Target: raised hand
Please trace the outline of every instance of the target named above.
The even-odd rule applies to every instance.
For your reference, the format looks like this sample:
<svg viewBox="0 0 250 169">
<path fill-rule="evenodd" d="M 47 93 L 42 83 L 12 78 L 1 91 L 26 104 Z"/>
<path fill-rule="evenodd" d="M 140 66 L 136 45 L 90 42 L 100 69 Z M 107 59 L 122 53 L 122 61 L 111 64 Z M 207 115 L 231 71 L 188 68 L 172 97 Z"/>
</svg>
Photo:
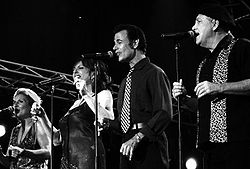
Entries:
<svg viewBox="0 0 250 169">
<path fill-rule="evenodd" d="M 179 82 L 174 82 L 173 85 L 172 94 L 175 99 L 177 99 L 177 97 L 181 95 L 185 95 L 187 91 L 186 90 L 182 83 L 182 79 L 181 78 Z"/>
</svg>

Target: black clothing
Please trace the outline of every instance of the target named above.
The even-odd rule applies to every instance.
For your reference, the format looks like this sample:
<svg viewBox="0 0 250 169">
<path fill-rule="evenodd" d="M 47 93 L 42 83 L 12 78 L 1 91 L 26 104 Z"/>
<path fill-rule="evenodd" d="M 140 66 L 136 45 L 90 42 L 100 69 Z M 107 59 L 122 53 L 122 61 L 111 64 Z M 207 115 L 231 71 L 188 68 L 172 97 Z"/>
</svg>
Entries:
<svg viewBox="0 0 250 169">
<path fill-rule="evenodd" d="M 199 120 L 198 139 L 198 145 L 200 149 L 204 151 L 204 165 L 205 169 L 216 169 L 220 168 L 235 169 L 235 168 L 240 169 L 250 168 L 250 165 L 248 161 L 250 158 L 250 105 L 249 107 L 250 99 L 249 93 L 248 95 L 218 94 L 220 95 L 207 95 L 198 99 Z M 250 79 L 250 42 L 243 39 L 238 39 L 235 43 L 228 57 L 227 70 L 227 82 L 235 82 Z M 211 106 L 214 99 L 226 99 L 225 109 L 226 111 L 226 123 L 227 141 L 223 143 L 212 143 L 209 139 L 211 119 Z M 206 81 L 212 82 L 213 78 L 215 64 L 220 52 L 230 44 L 231 36 L 228 35 L 221 40 L 213 52 L 206 57 L 206 61 L 200 71 L 199 82 Z M 224 69 L 220 70 L 224 72 Z"/>
<path fill-rule="evenodd" d="M 219 168 L 228 169 L 246 169 L 250 167 L 249 165 L 250 153 L 250 148 L 249 143 L 243 142 L 231 142 L 229 143 L 209 143 L 211 144 L 209 149 L 205 151 L 204 162 L 204 169 L 221 169 Z"/>
<path fill-rule="evenodd" d="M 38 143 L 37 141 L 36 134 L 37 130 L 36 132 L 37 126 L 36 128 L 36 123 L 34 123 L 29 130 L 27 134 L 20 144 L 18 142 L 18 133 L 20 132 L 21 128 L 21 124 L 19 124 L 15 127 L 13 128 L 10 140 L 9 145 L 15 146 L 19 146 L 20 148 L 24 148 L 32 150 L 36 150 L 41 148 Z M 35 159 L 34 159 L 24 156 L 18 156 L 17 159 L 11 158 L 10 169 L 26 169 L 30 168 L 35 169 L 47 169 L 48 167 L 48 160 L 40 159 L 41 160 Z"/>
<path fill-rule="evenodd" d="M 164 131 L 168 125 L 171 120 L 172 116 L 172 102 L 170 93 L 171 89 L 169 81 L 166 75 L 163 70 L 158 67 L 150 62 L 148 58 L 145 58 L 140 61 L 134 66 L 134 70 L 132 74 L 132 80 L 130 97 L 131 109 L 130 113 L 131 115 L 131 120 L 130 124 L 143 123 L 145 124 L 143 128 L 138 130 L 133 130 L 130 128 L 126 134 L 123 134 L 123 142 L 127 141 L 140 131 L 146 136 L 139 142 L 138 146 L 135 150 L 131 161 L 129 161 L 127 157 L 121 155 L 121 169 L 154 169 L 156 164 L 158 169 L 167 169 L 169 165 L 167 141 L 167 138 Z M 118 94 L 117 109 L 119 114 L 121 114 L 122 105 L 125 85 L 125 78 L 121 84 Z"/>
<path fill-rule="evenodd" d="M 237 141 L 243 141 L 250 140 L 250 105 L 249 107 L 250 100 L 250 96 L 236 95 L 229 95 L 221 94 L 218 96 L 214 96 L 208 95 L 199 99 L 198 102 L 199 116 L 199 145 L 202 146 L 202 144 L 209 141 L 210 112 L 211 101 L 215 99 L 215 97 L 222 98 L 227 98 L 226 110 L 227 114 L 227 124 L 228 142 Z M 250 79 L 250 42 L 242 39 L 239 39 L 233 47 L 231 52 L 229 56 L 228 65 L 228 78 L 227 82 L 234 82 L 243 80 Z M 213 74 L 213 70 L 215 63 L 220 51 L 228 46 L 230 38 L 230 36 L 226 36 L 217 46 L 213 52 L 207 57 L 207 61 L 203 66 L 201 70 L 199 81 L 208 81 L 212 82 Z"/>
<path fill-rule="evenodd" d="M 63 156 L 61 160 L 61 169 L 67 168 L 82 169 L 94 169 L 95 163 L 95 149 L 94 134 L 95 128 L 94 123 L 95 115 L 89 107 L 85 101 L 84 103 L 77 107 L 69 111 L 60 121 L 59 125 L 63 140 L 63 146 L 62 148 L 63 152 Z M 98 138 L 98 169 L 105 169 L 105 152 L 104 147 L 101 140 Z"/>
</svg>

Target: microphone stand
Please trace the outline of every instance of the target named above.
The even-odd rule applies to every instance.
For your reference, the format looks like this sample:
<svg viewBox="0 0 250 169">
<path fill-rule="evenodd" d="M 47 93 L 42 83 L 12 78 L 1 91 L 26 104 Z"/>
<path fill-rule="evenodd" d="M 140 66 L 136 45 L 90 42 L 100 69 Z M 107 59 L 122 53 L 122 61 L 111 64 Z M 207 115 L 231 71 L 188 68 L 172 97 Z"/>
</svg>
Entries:
<svg viewBox="0 0 250 169">
<path fill-rule="evenodd" d="M 98 62 L 95 62 L 94 68 L 95 68 L 94 76 L 95 90 L 94 88 L 95 92 L 95 140 L 94 138 L 95 142 L 95 169 L 98 169 L 98 105 L 97 90 L 97 72 Z"/>
<path fill-rule="evenodd" d="M 179 161 L 178 159 L 179 165 L 179 169 L 183 168 L 182 167 L 182 141 L 181 126 L 181 122 L 180 105 L 180 99 L 181 98 L 177 97 L 177 105 L 178 121 L 178 153 Z M 177 41 L 175 41 L 175 50 L 176 66 L 176 77 L 178 83 L 179 80 L 179 56 L 178 52 L 180 45 L 181 44 Z"/>
<path fill-rule="evenodd" d="M 51 148 L 50 163 L 50 169 L 53 169 L 53 155 L 52 157 L 53 151 L 53 120 L 54 122 L 53 117 L 53 104 L 54 106 L 53 101 L 55 87 L 53 84 L 51 87 L 51 109 L 50 114 L 51 128 Z"/>
</svg>

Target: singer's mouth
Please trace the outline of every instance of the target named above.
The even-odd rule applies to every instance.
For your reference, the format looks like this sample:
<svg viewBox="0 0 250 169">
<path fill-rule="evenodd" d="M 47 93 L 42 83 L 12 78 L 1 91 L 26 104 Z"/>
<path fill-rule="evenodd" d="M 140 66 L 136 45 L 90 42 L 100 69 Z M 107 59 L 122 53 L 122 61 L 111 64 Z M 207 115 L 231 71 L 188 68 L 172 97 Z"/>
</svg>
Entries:
<svg viewBox="0 0 250 169">
<path fill-rule="evenodd" d="M 20 111 L 20 109 L 15 108 L 14 110 L 14 114 L 18 114 Z"/>
<path fill-rule="evenodd" d="M 79 72 L 76 72 L 74 75 L 74 79 L 77 78 L 79 79 L 81 76 Z"/>
<path fill-rule="evenodd" d="M 194 31 L 194 37 L 200 36 L 199 35 L 199 33 Z"/>
<path fill-rule="evenodd" d="M 80 81 L 81 77 L 81 76 L 82 75 L 78 74 L 74 76 L 73 80 L 74 80 L 73 84 L 74 84 Z"/>
<path fill-rule="evenodd" d="M 116 54 L 119 58 L 119 55 L 122 53 L 120 52 L 116 52 Z"/>
</svg>

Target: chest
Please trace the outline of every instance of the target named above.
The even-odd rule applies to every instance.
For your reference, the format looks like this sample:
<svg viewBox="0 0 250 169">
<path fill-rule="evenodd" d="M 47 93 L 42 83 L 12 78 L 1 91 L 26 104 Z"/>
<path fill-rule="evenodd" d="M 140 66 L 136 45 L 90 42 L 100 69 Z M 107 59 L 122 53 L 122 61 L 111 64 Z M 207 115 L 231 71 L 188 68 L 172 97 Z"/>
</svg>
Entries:
<svg viewBox="0 0 250 169">
<path fill-rule="evenodd" d="M 16 127 L 13 131 L 13 133 L 10 142 L 11 145 L 14 145 L 27 148 L 31 148 L 31 149 L 35 148 L 36 142 L 37 142 L 36 137 L 36 127 L 35 125 L 31 125 L 31 126 L 24 128 L 20 127 Z"/>
</svg>

